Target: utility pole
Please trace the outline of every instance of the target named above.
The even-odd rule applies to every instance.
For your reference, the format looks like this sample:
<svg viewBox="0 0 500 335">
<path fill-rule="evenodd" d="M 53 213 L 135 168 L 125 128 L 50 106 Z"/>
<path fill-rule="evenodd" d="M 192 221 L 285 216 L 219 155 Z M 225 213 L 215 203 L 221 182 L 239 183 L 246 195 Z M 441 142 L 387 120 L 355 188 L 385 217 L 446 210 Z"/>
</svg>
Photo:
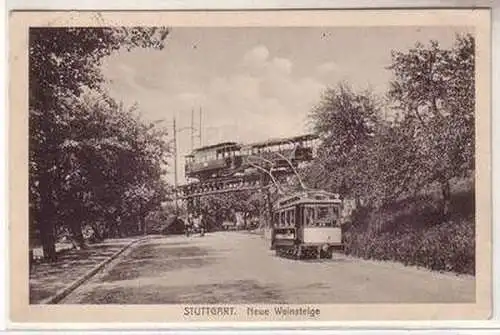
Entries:
<svg viewBox="0 0 500 335">
<path fill-rule="evenodd" d="M 199 112 L 199 147 L 202 147 L 202 128 L 203 130 L 202 123 L 202 109 L 200 105 Z"/>
<path fill-rule="evenodd" d="M 173 133 L 174 139 L 173 137 L 174 147 L 174 193 L 175 211 L 176 216 L 178 213 L 177 189 L 178 185 L 178 181 L 177 162 L 177 137 L 176 120 L 174 115 L 173 122 Z"/>
<path fill-rule="evenodd" d="M 191 151 L 193 151 L 194 147 L 194 130 L 195 132 L 194 123 L 194 107 L 191 111 Z"/>
</svg>

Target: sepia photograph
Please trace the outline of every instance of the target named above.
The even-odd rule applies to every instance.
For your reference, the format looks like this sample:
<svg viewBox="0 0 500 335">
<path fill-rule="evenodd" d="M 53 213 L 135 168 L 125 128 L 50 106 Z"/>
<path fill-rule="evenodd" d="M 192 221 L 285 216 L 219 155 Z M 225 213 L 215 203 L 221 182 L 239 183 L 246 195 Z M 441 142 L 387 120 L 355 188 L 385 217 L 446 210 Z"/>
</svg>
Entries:
<svg viewBox="0 0 500 335">
<path fill-rule="evenodd" d="M 479 212 L 479 203 L 489 203 L 488 185 L 479 192 L 478 183 L 489 183 L 488 147 L 478 156 L 479 140 L 489 141 L 489 126 L 478 122 L 489 118 L 489 100 L 478 110 L 478 43 L 489 43 L 473 24 L 457 21 L 448 25 L 433 20 L 412 24 L 304 24 L 227 24 L 227 20 L 196 23 L 196 13 L 187 13 L 191 20 L 120 23 L 97 14 L 90 25 L 57 21 L 47 25 L 26 24 L 26 89 L 17 88 L 26 98 L 24 114 L 26 165 L 26 203 L 16 204 L 25 211 L 26 222 L 10 222 L 27 235 L 18 259 L 28 258 L 21 274 L 27 278 L 28 307 L 100 305 L 177 305 L 175 319 L 317 320 L 335 320 L 322 306 L 418 305 L 425 310 L 426 304 L 476 306 L 481 292 L 489 295 L 488 278 L 478 283 L 479 269 L 488 270 L 489 253 L 489 240 L 490 212 Z"/>
</svg>

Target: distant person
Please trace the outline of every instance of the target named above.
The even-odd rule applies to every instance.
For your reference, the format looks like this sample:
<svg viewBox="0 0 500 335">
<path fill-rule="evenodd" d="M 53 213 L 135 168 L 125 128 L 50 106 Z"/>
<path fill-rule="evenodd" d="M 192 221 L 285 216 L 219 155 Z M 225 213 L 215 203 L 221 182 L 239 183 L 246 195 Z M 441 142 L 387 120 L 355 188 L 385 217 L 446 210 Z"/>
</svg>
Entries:
<svg viewBox="0 0 500 335">
<path fill-rule="evenodd" d="M 187 237 L 189 237 L 191 232 L 193 221 L 193 219 L 192 214 L 189 214 L 185 223 L 185 233 Z"/>
<path fill-rule="evenodd" d="M 205 221 L 203 215 L 204 214 L 200 214 L 199 218 L 199 222 L 200 236 L 204 236 L 205 232 L 206 228 L 205 230 Z"/>
</svg>

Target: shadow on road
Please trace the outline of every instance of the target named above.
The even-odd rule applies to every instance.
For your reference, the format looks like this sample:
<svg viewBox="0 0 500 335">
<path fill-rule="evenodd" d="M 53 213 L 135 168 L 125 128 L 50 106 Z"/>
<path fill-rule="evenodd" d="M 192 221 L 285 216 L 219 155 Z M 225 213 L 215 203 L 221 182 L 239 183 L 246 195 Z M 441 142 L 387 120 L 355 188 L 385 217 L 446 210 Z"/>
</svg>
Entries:
<svg viewBox="0 0 500 335">
<path fill-rule="evenodd" d="M 209 250 L 206 248 L 202 248 L 194 246 L 186 246 L 182 247 L 183 243 L 171 244 L 167 245 L 159 243 L 149 243 L 136 248 L 133 253 L 128 255 L 101 278 L 102 282 L 114 282 L 118 281 L 161 276 L 167 272 L 177 270 L 199 268 L 216 263 L 217 257 L 208 257 Z"/>
<path fill-rule="evenodd" d="M 29 282 L 30 304 L 35 304 L 49 297 L 65 287 L 80 277 L 96 265 L 111 256 L 127 244 L 130 240 L 117 241 L 119 242 L 107 241 L 102 244 L 89 245 L 87 249 L 78 250 L 76 249 L 67 250 L 60 253 L 56 262 L 51 263 L 45 262 L 34 264 L 30 274 Z"/>
<path fill-rule="evenodd" d="M 80 303 L 105 304 L 196 304 L 228 303 L 232 304 L 243 303 L 286 303 L 280 294 L 277 287 L 264 286 L 253 280 L 239 280 L 229 282 L 221 283 L 186 286 L 160 287 L 156 285 L 150 285 L 138 287 L 129 287 L 125 290 L 122 288 L 111 288 L 97 287 L 86 295 Z"/>
</svg>

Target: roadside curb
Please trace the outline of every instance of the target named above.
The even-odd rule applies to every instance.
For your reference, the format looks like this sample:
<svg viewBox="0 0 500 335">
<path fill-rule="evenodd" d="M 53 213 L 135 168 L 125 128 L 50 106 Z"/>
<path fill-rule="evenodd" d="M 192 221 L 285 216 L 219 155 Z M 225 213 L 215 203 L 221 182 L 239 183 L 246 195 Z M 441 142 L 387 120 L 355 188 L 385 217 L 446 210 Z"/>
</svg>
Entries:
<svg viewBox="0 0 500 335">
<path fill-rule="evenodd" d="M 140 238 L 131 242 L 127 244 L 107 259 L 103 261 L 90 270 L 78 279 L 73 282 L 65 288 L 59 291 L 52 296 L 45 299 L 37 304 L 56 304 L 66 297 L 77 288 L 92 277 L 109 263 L 114 260 L 119 256 L 125 251 L 134 245 L 140 242 L 151 239 L 158 238 L 157 236 L 147 236 L 149 237 Z"/>
</svg>

